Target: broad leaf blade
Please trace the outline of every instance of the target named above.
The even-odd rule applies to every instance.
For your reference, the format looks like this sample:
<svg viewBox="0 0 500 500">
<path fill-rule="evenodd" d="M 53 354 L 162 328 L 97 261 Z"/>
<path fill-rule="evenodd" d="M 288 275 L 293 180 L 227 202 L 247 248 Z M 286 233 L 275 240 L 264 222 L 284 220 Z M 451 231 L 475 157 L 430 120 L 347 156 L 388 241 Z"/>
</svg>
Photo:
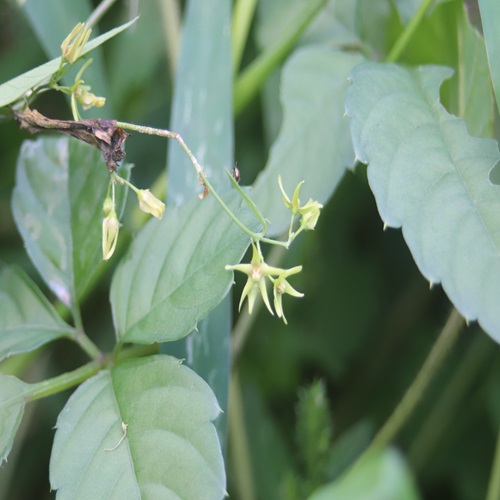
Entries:
<svg viewBox="0 0 500 500">
<path fill-rule="evenodd" d="M 61 56 L 44 64 L 30 70 L 0 85 L 0 108 L 8 105 L 22 98 L 23 95 L 31 89 L 49 80 L 53 73 L 57 71 L 61 62 Z M 137 18 L 131 21 L 109 31 L 88 42 L 83 49 L 81 55 L 83 56 L 127 28 L 136 21 Z"/>
<path fill-rule="evenodd" d="M 0 360 L 14 354 L 31 351 L 58 338 L 71 336 L 73 328 L 62 320 L 53 307 L 39 289 L 22 270 L 4 265 L 0 263 Z"/>
<path fill-rule="evenodd" d="M 180 133 L 204 167 L 212 185 L 220 192 L 230 186 L 224 169 L 230 170 L 234 164 L 233 153 L 233 126 L 232 93 L 233 89 L 230 28 L 231 2 L 227 0 L 190 0 L 186 5 L 180 56 L 176 76 L 174 97 L 170 125 L 172 129 Z M 187 364 L 209 382 L 215 393 L 222 408 L 226 411 L 228 398 L 231 319 L 231 297 L 229 293 L 212 313 L 201 322 L 198 328 L 200 333 L 194 332 L 185 340 L 162 348 L 186 360 Z M 194 192 L 200 189 L 195 171 L 188 158 L 177 144 L 171 140 L 168 152 L 168 203 L 180 204 L 192 198 Z M 226 412 L 215 422 L 225 450 L 226 418 Z"/>
<path fill-rule="evenodd" d="M 29 385 L 14 377 L 0 374 L 0 466 L 7 457 L 10 452 L 16 433 L 21 421 L 26 401 L 26 395 Z"/>
<path fill-rule="evenodd" d="M 171 122 L 171 129 L 180 134 L 203 166 L 210 181 L 217 189 L 230 186 L 225 171 L 232 168 L 233 133 L 232 126 L 232 75 L 229 25 L 230 5 L 229 0 L 191 0 L 188 4 L 185 20 L 179 64 L 177 70 Z M 179 205 L 189 200 L 200 188 L 196 172 L 191 162 L 180 146 L 173 141 L 169 143 L 168 160 L 168 175 L 169 179 L 167 197 L 169 203 Z"/>
<path fill-rule="evenodd" d="M 111 289 L 111 301 L 118 340 L 129 342 L 148 343 L 176 340 L 190 333 L 199 321 L 220 303 L 229 290 L 233 274 L 225 270 L 224 266 L 240 260 L 249 243 L 249 239 L 222 210 L 211 196 L 201 201 L 197 198 L 177 209 L 167 209 L 161 221 L 151 220 L 142 230 L 132 244 L 127 258 L 121 263 L 114 276 Z M 252 215 L 240 209 L 241 201 L 233 192 L 228 206 L 251 225 Z"/>
<path fill-rule="evenodd" d="M 480 11 L 484 37 L 487 49 L 490 72 L 497 103 L 497 106 L 500 112 L 500 32 L 498 28 L 500 21 L 500 3 L 496 0 L 478 0 Z"/>
<path fill-rule="evenodd" d="M 438 100 L 439 86 L 443 79 L 450 76 L 451 70 L 440 67 L 421 67 L 413 70 L 391 65 L 367 63 L 356 67 L 352 74 L 352 84 L 347 95 L 346 110 L 351 119 L 351 131 L 356 154 L 361 161 L 368 164 L 368 180 L 375 196 L 380 214 L 386 225 L 394 227 L 402 226 L 405 239 L 422 274 L 432 283 L 441 282 L 451 300 L 464 317 L 470 320 L 478 319 L 482 327 L 496 340 L 500 341 L 500 310 L 497 305 L 500 294 L 500 189 L 489 181 L 489 172 L 500 158 L 496 141 L 472 138 L 468 133 L 463 121 L 447 113 Z"/>
<path fill-rule="evenodd" d="M 290 197 L 299 181 L 305 181 L 301 191 L 301 197 L 305 202 L 310 197 L 323 203 L 331 196 L 344 172 L 346 167 L 352 163 L 354 156 L 349 138 L 348 124 L 344 117 L 344 99 L 347 86 L 347 77 L 353 66 L 362 60 L 358 55 L 333 52 L 325 48 L 307 48 L 299 51 L 292 57 L 283 70 L 282 83 L 282 99 L 284 110 L 284 119 L 280 133 L 272 148 L 267 166 L 257 179 L 253 190 L 252 197 L 266 218 L 271 221 L 269 231 L 271 235 L 280 234 L 289 224 L 289 213 L 285 207 L 279 189 L 277 179 L 281 175 L 285 189 Z"/>
<path fill-rule="evenodd" d="M 394 450 L 388 449 L 381 452 L 373 453 L 364 457 L 335 482 L 322 487 L 309 497 L 309 500 L 339 500 L 360 498 L 372 500 L 418 500 L 420 496 L 412 478 L 401 456 Z"/>
<path fill-rule="evenodd" d="M 85 290 L 102 259 L 101 250 L 101 232 L 102 206 L 109 183 L 109 175 L 99 150 L 70 137 L 44 138 L 23 143 L 17 165 L 16 183 L 12 202 L 14 216 L 30 256 L 47 284 L 60 300 L 69 306 L 75 303 Z"/>
<path fill-rule="evenodd" d="M 223 498 L 225 490 L 225 475 L 220 448 L 212 421 L 220 412 L 215 396 L 207 384 L 197 375 L 174 358 L 161 355 L 127 361 L 110 371 L 104 371 L 86 382 L 74 393 L 59 416 L 50 465 L 51 486 L 58 491 L 58 498 L 91 498 L 95 499 L 124 498 Z M 127 425 L 126 435 L 120 444 L 123 435 L 122 422 Z"/>
</svg>

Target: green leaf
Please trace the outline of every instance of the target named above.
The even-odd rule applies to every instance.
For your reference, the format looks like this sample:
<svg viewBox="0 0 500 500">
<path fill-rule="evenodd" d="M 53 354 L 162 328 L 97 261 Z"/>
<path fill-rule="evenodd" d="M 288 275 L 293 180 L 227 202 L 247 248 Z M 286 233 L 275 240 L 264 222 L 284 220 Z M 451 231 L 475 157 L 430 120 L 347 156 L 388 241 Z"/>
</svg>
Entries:
<svg viewBox="0 0 500 500">
<path fill-rule="evenodd" d="M 416 500 L 420 497 L 409 472 L 403 460 L 397 451 L 391 449 L 387 449 L 379 453 L 373 453 L 363 458 L 336 481 L 319 489 L 308 500 L 335 500 L 354 499 L 375 500 Z"/>
<path fill-rule="evenodd" d="M 103 371 L 80 386 L 67 402 L 58 419 L 50 465 L 50 477 L 52 488 L 58 490 L 58 499 L 90 498 L 95 499 L 122 498 L 222 498 L 225 493 L 225 475 L 220 448 L 212 421 L 219 415 L 220 410 L 215 397 L 209 386 L 198 375 L 171 356 L 159 355 L 124 362 L 110 371 Z M 124 433 L 122 423 L 127 426 Z"/>
<path fill-rule="evenodd" d="M 314 47 L 299 50 L 289 61 L 283 70 L 282 83 L 282 99 L 284 110 L 284 119 L 280 133 L 272 148 L 268 163 L 257 179 L 252 194 L 253 199 L 266 218 L 270 220 L 269 234 L 278 235 L 288 226 L 290 215 L 283 202 L 279 189 L 277 179 L 281 174 L 286 192 L 291 196 L 297 184 L 303 180 L 306 181 L 301 190 L 301 196 L 306 202 L 310 197 L 322 203 L 331 196 L 344 172 L 346 166 L 352 164 L 354 156 L 350 142 L 348 124 L 344 117 L 344 99 L 347 86 L 347 77 L 353 66 L 362 60 L 358 55 L 335 52 L 325 48 Z"/>
<path fill-rule="evenodd" d="M 59 69 L 61 61 L 61 56 L 44 64 L 30 70 L 0 85 L 0 108 L 8 105 L 22 98 L 26 92 L 30 91 L 31 89 L 49 81 L 52 75 Z M 81 55 L 83 56 L 130 26 L 136 21 L 137 18 L 131 21 L 109 31 L 88 42 L 82 50 Z"/>
<path fill-rule="evenodd" d="M 26 395 L 29 385 L 12 376 L 7 376 L 0 373 L 0 466 L 7 457 L 10 452 L 16 433 L 21 421 L 26 400 Z"/>
<path fill-rule="evenodd" d="M 128 342 L 149 343 L 175 340 L 187 335 L 196 327 L 197 322 L 218 305 L 227 293 L 232 281 L 232 274 L 224 269 L 225 265 L 239 262 L 249 243 L 249 239 L 222 210 L 211 196 L 201 201 L 197 198 L 177 209 L 167 209 L 161 221 L 151 220 L 138 235 L 131 246 L 127 258 L 122 261 L 113 278 L 111 289 L 111 301 L 118 340 Z M 247 210 L 239 210 L 241 199 L 233 192 L 228 206 L 240 216 L 253 217 Z"/>
<path fill-rule="evenodd" d="M 203 166 L 212 185 L 218 189 L 230 186 L 224 169 L 230 170 L 232 166 L 233 131 L 231 102 L 232 88 L 231 57 L 229 27 L 225 31 L 223 23 L 229 23 L 229 1 L 211 0 L 191 0 L 188 5 L 184 27 L 180 57 L 176 78 L 171 121 L 171 128 L 180 134 Z M 169 202 L 179 205 L 190 199 L 200 189 L 197 174 L 191 162 L 182 149 L 173 140 L 169 145 L 168 191 L 167 198 Z"/>
<path fill-rule="evenodd" d="M 500 310 L 497 305 L 500 294 L 500 189 L 489 181 L 489 172 L 500 158 L 496 141 L 473 138 L 467 132 L 464 122 L 448 113 L 438 101 L 439 87 L 443 79 L 451 76 L 451 70 L 436 66 L 407 69 L 395 65 L 366 63 L 356 67 L 352 74 L 352 85 L 347 93 L 346 112 L 351 118 L 351 132 L 357 158 L 368 165 L 368 179 L 382 219 L 387 226 L 402 227 L 405 239 L 422 274 L 432 283 L 440 282 L 451 300 L 463 316 L 469 320 L 477 319 L 485 331 L 498 342 L 500 338 Z"/>
<path fill-rule="evenodd" d="M 494 112 L 493 101 L 485 43 L 483 38 L 469 21 L 464 3 L 458 3 L 456 7 L 458 9 L 457 16 L 458 60 L 458 115 L 466 121 L 468 131 L 472 136 L 481 137 L 491 137 L 493 133 Z"/>
<path fill-rule="evenodd" d="M 21 269 L 0 264 L 0 360 L 12 355 L 33 350 L 58 338 L 71 336 L 73 328 L 62 320 L 54 308 L 39 289 Z"/>
<path fill-rule="evenodd" d="M 14 218 L 25 243 L 29 255 L 49 287 L 64 304 L 73 306 L 85 291 L 102 260 L 101 237 L 102 206 L 109 183 L 109 174 L 99 151 L 83 142 L 68 137 L 52 138 L 45 137 L 34 141 L 25 141 L 21 148 L 17 166 L 16 183 L 12 201 Z M 118 193 L 126 192 L 118 187 Z"/>
<path fill-rule="evenodd" d="M 175 89 L 170 122 L 172 130 L 180 133 L 202 164 L 213 186 L 219 191 L 230 188 L 225 170 L 231 170 L 234 164 L 233 152 L 234 142 L 232 99 L 233 87 L 230 26 L 231 4 L 230 0 L 190 0 L 186 5 L 183 27 L 181 47 L 175 82 Z M 185 358 L 188 365 L 208 381 L 213 389 L 223 410 L 227 411 L 232 303 L 229 294 L 210 315 L 199 324 L 198 331 L 181 342 L 162 347 L 181 358 Z M 193 194 L 200 189 L 196 173 L 188 158 L 175 141 L 170 141 L 168 153 L 168 184 L 167 201 L 179 205 L 192 198 Z M 226 413 L 215 423 L 225 450 L 226 417 Z"/>
<path fill-rule="evenodd" d="M 500 33 L 498 29 L 500 22 L 500 3 L 496 0 L 478 0 L 480 11 L 484 37 L 487 49 L 490 72 L 497 103 L 497 106 L 500 112 Z"/>
</svg>

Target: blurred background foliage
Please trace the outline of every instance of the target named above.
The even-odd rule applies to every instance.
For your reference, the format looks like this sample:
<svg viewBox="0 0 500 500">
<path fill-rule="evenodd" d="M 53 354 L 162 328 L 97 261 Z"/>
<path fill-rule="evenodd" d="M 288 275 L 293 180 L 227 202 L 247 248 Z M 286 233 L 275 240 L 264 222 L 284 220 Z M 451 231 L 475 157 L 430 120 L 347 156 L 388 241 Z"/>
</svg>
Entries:
<svg viewBox="0 0 500 500">
<path fill-rule="evenodd" d="M 289 326 L 263 312 L 259 313 L 233 366 L 241 388 L 243 420 L 247 428 L 235 431 L 245 433 L 247 466 L 241 466 L 241 457 L 230 444 L 227 465 L 230 497 L 247 499 L 304 498 L 318 487 L 340 476 L 368 444 L 376 429 L 383 423 L 411 383 L 446 320 L 451 307 L 440 287 L 430 288 L 419 273 L 399 231 L 384 231 L 365 177 L 364 166 L 347 173 L 321 215 L 316 231 L 299 238 L 280 265 L 290 268 L 300 262 L 305 270 L 292 282 L 306 297 L 284 302 Z M 474 323 L 464 330 L 422 402 L 395 443 L 406 458 L 423 499 L 483 499 L 488 484 L 500 416 L 500 364 L 498 348 Z M 172 72 L 167 47 L 165 13 L 160 0 L 116 2 L 99 24 L 102 33 L 140 12 L 138 25 L 105 45 L 102 54 L 111 106 L 104 108 L 103 116 L 167 129 L 172 97 Z M 0 470 L 0 499 L 52 498 L 48 480 L 48 464 L 55 420 L 68 396 L 68 392 L 29 405 L 8 463 Z M 260 95 L 235 120 L 235 155 L 244 185 L 251 184 L 266 160 L 282 119 L 278 96 L 279 68 L 268 79 Z M 17 155 L 21 142 L 28 137 L 12 120 L 0 122 L 0 260 L 21 265 L 43 287 L 27 256 L 12 218 L 10 204 Z M 0 6 L 0 83 L 48 59 L 25 8 L 20 10 L 18 2 L 3 0 Z M 407 54 L 408 62 L 457 65 L 451 11 L 456 1 L 440 3 L 422 25 Z M 371 56 L 380 59 L 391 45 L 402 25 L 392 2 L 356 1 L 358 33 L 372 50 Z M 82 355 L 68 343 L 62 342 L 36 353 L 7 361 L 2 370 L 19 372 L 26 381 L 39 380 L 79 366 Z M 150 186 L 165 167 L 167 150 L 164 142 L 144 135 L 127 143 L 127 159 L 136 165 L 133 174 L 136 185 Z M 111 346 L 111 322 L 108 295 L 110 273 L 86 300 L 83 313 L 88 332 L 100 347 Z M 281 3 L 260 1 L 243 57 L 243 67 L 278 34 L 286 19 L 273 17 L 272 5 Z M 347 46 L 353 41 L 345 20 L 324 16 L 299 40 L 298 46 L 321 38 L 325 32 Z M 37 102 L 37 109 L 51 117 L 70 118 L 69 107 L 62 96 L 48 93 Z M 125 231 L 134 232 L 134 226 L 125 219 Z M 234 296 L 238 298 L 242 283 L 238 280 Z"/>
</svg>

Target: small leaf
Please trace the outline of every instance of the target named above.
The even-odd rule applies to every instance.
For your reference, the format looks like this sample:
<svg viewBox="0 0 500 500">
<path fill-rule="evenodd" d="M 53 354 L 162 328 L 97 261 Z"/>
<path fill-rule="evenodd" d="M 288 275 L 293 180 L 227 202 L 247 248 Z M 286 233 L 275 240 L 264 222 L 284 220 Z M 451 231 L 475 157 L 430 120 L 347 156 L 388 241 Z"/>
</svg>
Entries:
<svg viewBox="0 0 500 500">
<path fill-rule="evenodd" d="M 120 265 L 113 278 L 111 289 L 111 301 L 118 340 L 129 342 L 148 343 L 176 340 L 190 333 L 199 321 L 220 303 L 229 290 L 233 274 L 223 269 L 226 264 L 239 262 L 249 243 L 249 239 L 222 210 L 212 196 L 201 201 L 197 198 L 175 210 L 167 208 L 161 221 L 151 220 L 143 229 L 131 245 L 128 257 Z M 232 192 L 228 206 L 241 217 L 254 218 L 246 209 L 240 209 L 242 199 Z"/>
<path fill-rule="evenodd" d="M 283 203 L 278 186 L 278 176 L 281 175 L 286 192 L 292 193 L 299 182 L 305 181 L 301 194 L 304 200 L 311 198 L 323 203 L 331 196 L 344 172 L 346 166 L 352 164 L 354 154 L 349 138 L 348 124 L 344 117 L 344 99 L 347 86 L 347 77 L 353 66 L 362 60 L 358 55 L 334 52 L 328 49 L 315 47 L 302 49 L 292 56 L 282 72 L 282 99 L 284 110 L 284 119 L 280 133 L 272 148 L 267 166 L 258 177 L 254 186 L 252 198 L 266 218 L 270 220 L 269 235 L 279 235 L 288 225 L 290 216 Z"/>
<path fill-rule="evenodd" d="M 416 500 L 420 497 L 413 480 L 403 460 L 397 451 L 390 449 L 377 453 L 372 453 L 364 457 L 335 482 L 322 487 L 309 497 L 309 500 L 336 500 L 355 499 L 378 500 Z"/>
<path fill-rule="evenodd" d="M 12 376 L 7 376 L 0 373 L 0 467 L 10 452 L 16 433 L 21 421 L 26 400 L 26 395 L 29 385 Z"/>
<path fill-rule="evenodd" d="M 62 320 L 53 307 L 39 289 L 22 270 L 4 265 L 0 263 L 0 360 L 14 354 L 31 351 L 58 338 L 71 336 L 73 328 Z"/>
<path fill-rule="evenodd" d="M 0 85 L 0 108 L 10 104 L 22 98 L 25 93 L 43 83 L 48 82 L 53 74 L 59 69 L 61 61 L 61 56 L 44 64 L 30 70 Z M 111 38 L 115 36 L 133 24 L 138 19 L 136 18 L 131 21 L 109 31 L 88 42 L 82 50 L 81 55 L 82 56 L 88 53 Z"/>
<path fill-rule="evenodd" d="M 175 358 L 163 355 L 125 361 L 110 371 L 103 371 L 80 386 L 71 397 L 59 416 L 50 465 L 50 478 L 52 487 L 58 490 L 58 499 L 88 498 L 97 499 L 120 498 L 223 498 L 225 491 L 225 475 L 220 447 L 212 421 L 221 412 L 210 388 L 201 378 Z"/>
<path fill-rule="evenodd" d="M 406 69 L 395 65 L 366 63 L 356 67 L 352 74 L 352 83 L 346 99 L 346 110 L 351 119 L 351 131 L 357 158 L 368 164 L 368 179 L 382 219 L 390 227 L 403 227 L 403 235 L 422 274 L 432 283 L 440 282 L 453 303 L 463 316 L 470 320 L 478 319 L 483 329 L 498 342 L 500 338 L 500 309 L 497 304 L 500 292 L 500 189 L 489 181 L 489 171 L 500 159 L 497 143 L 492 140 L 474 138 L 468 135 L 464 122 L 448 113 L 438 101 L 439 84 L 452 73 L 449 69 L 435 66 Z"/>
<path fill-rule="evenodd" d="M 25 141 L 22 146 L 17 165 L 16 183 L 12 201 L 14 218 L 25 243 L 29 255 L 50 288 L 63 303 L 71 307 L 84 292 L 102 259 L 101 250 L 101 232 L 102 206 L 109 183 L 108 171 L 98 150 L 75 139 L 45 137 L 34 141 Z M 117 191 L 124 192 L 124 188 Z"/>
</svg>

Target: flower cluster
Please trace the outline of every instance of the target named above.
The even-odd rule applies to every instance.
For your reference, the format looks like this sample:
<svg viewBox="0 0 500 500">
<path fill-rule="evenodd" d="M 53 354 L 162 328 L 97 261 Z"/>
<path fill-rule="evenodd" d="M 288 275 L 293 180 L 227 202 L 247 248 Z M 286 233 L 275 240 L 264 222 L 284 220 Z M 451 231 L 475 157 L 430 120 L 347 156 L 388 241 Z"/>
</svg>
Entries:
<svg viewBox="0 0 500 500">
<path fill-rule="evenodd" d="M 291 201 L 285 192 L 282 184 L 281 175 L 278 178 L 279 185 L 284 201 L 286 207 L 291 211 L 292 219 L 293 220 L 297 214 L 301 216 L 299 229 L 294 233 L 289 236 L 295 236 L 303 230 L 313 230 L 317 223 L 320 213 L 321 208 L 324 206 L 318 202 L 311 199 L 303 206 L 300 205 L 299 195 L 301 187 L 304 181 L 301 181 L 296 187 Z"/>
<path fill-rule="evenodd" d="M 265 263 L 262 255 L 257 245 L 252 242 L 253 253 L 251 262 L 246 264 L 230 265 L 225 266 L 226 270 L 239 271 L 248 275 L 247 281 L 242 293 L 239 305 L 239 310 L 246 297 L 248 297 L 248 303 L 249 313 L 252 313 L 256 298 L 260 294 L 269 312 L 274 315 L 268 296 L 266 284 L 266 277 L 270 280 L 273 285 L 274 305 L 275 310 L 278 317 L 283 319 L 284 323 L 287 324 L 286 318 L 283 311 L 282 300 L 282 296 L 286 293 L 296 297 L 302 297 L 303 294 L 294 289 L 288 282 L 287 278 L 292 275 L 298 273 L 302 270 L 302 266 L 297 266 L 287 270 L 271 266 Z"/>
<path fill-rule="evenodd" d="M 116 213 L 115 192 L 115 181 L 126 185 L 134 191 L 138 197 L 139 207 L 143 212 L 151 214 L 157 219 L 161 219 L 166 205 L 153 195 L 149 189 L 138 189 L 125 179 L 119 177 L 115 172 L 110 182 L 111 196 L 108 192 L 103 205 L 103 211 L 105 215 L 102 224 L 102 242 L 103 260 L 108 260 L 113 254 L 115 250 L 118 238 L 120 224 Z"/>
</svg>

